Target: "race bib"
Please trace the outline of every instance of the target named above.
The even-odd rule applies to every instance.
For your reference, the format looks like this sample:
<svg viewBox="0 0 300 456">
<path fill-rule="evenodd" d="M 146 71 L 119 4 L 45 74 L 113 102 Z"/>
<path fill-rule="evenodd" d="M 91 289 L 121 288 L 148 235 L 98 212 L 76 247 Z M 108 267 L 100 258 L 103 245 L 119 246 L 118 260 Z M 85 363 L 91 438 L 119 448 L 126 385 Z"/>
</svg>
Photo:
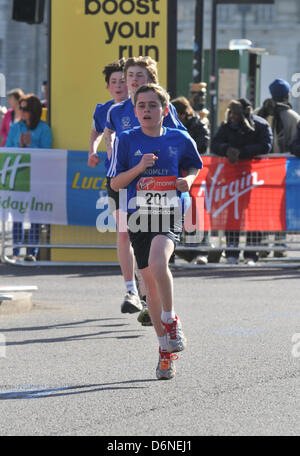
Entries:
<svg viewBox="0 0 300 456">
<path fill-rule="evenodd" d="M 137 206 L 149 213 L 156 212 L 161 212 L 165 210 L 170 210 L 173 208 L 178 207 L 178 200 L 176 188 L 176 176 L 152 177 L 141 177 L 137 184 Z"/>
</svg>

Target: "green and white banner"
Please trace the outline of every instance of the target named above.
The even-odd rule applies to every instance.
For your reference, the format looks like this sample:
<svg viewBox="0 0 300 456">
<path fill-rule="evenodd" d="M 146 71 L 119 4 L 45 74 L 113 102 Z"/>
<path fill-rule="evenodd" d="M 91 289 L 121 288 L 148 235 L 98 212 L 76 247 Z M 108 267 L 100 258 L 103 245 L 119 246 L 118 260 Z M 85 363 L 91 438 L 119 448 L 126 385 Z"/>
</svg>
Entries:
<svg viewBox="0 0 300 456">
<path fill-rule="evenodd" d="M 0 148 L 0 220 L 5 221 L 11 220 L 16 221 L 27 221 L 35 223 L 46 223 L 67 224 L 66 197 L 66 183 L 67 151 L 62 150 L 26 149 Z"/>
</svg>

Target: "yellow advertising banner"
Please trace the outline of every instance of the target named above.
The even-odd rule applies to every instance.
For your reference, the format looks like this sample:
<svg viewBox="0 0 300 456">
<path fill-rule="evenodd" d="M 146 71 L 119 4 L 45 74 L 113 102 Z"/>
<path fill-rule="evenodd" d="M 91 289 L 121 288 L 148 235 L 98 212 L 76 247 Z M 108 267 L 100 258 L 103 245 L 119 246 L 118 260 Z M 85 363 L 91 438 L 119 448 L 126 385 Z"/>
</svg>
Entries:
<svg viewBox="0 0 300 456">
<path fill-rule="evenodd" d="M 96 104 L 108 101 L 111 97 L 107 91 L 102 73 L 104 66 L 122 57 L 126 58 L 141 55 L 149 55 L 158 62 L 160 84 L 170 90 L 171 79 L 176 73 L 176 0 L 51 0 L 50 13 L 51 28 L 50 39 L 50 119 L 54 140 L 53 147 L 71 150 L 88 150 L 93 114 Z"/>
</svg>

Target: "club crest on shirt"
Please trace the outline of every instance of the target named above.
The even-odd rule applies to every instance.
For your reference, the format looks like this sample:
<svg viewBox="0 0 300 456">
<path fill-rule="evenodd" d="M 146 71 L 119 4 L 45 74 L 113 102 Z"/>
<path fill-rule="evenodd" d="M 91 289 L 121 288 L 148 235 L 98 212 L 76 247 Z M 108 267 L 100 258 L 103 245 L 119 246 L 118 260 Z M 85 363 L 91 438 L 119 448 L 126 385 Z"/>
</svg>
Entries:
<svg viewBox="0 0 300 456">
<path fill-rule="evenodd" d="M 177 156 L 178 152 L 178 148 L 173 146 L 169 146 L 168 151 L 169 149 L 169 157 L 176 156 Z"/>
<path fill-rule="evenodd" d="M 122 125 L 122 129 L 125 130 L 130 128 L 131 126 L 130 117 L 126 116 L 124 117 L 122 117 L 121 121 Z"/>
</svg>

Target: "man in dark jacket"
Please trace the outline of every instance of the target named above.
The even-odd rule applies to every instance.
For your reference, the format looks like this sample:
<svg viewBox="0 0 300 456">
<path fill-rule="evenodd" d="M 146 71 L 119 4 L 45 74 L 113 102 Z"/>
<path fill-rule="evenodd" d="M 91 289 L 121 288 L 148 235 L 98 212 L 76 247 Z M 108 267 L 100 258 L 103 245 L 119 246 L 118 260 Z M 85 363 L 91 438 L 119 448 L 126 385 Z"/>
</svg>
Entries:
<svg viewBox="0 0 300 456">
<path fill-rule="evenodd" d="M 269 86 L 271 97 L 265 100 L 262 107 L 255 110 L 255 114 L 264 118 L 268 121 L 272 129 L 273 135 L 273 142 L 272 153 L 285 153 L 289 151 L 288 145 L 296 133 L 297 125 L 300 120 L 300 115 L 292 109 L 292 105 L 290 103 L 290 86 L 288 82 L 279 78 L 273 81 Z"/>
<path fill-rule="evenodd" d="M 292 154 L 299 158 L 300 158 L 300 122 L 298 122 L 296 133 L 289 145 L 289 149 Z"/>
<path fill-rule="evenodd" d="M 292 105 L 290 103 L 290 92 L 291 88 L 289 83 L 283 79 L 277 77 L 269 86 L 271 97 L 265 100 L 262 107 L 255 110 L 255 114 L 264 118 L 268 121 L 272 129 L 273 139 L 272 153 L 280 154 L 289 152 L 289 143 L 295 135 L 297 130 L 297 125 L 300 120 L 300 115 L 292 109 Z M 284 242 L 286 237 L 285 233 L 281 232 L 277 232 L 275 235 L 275 245 L 282 247 L 286 246 Z M 278 251 L 274 250 L 274 257 L 281 257 L 287 254 L 283 251 Z M 267 253 L 266 251 L 264 257 Z"/>
<path fill-rule="evenodd" d="M 235 164 L 239 160 L 253 158 L 258 155 L 267 154 L 271 151 L 273 136 L 270 126 L 266 120 L 253 114 L 250 102 L 243 98 L 231 101 L 225 116 L 225 120 L 221 124 L 212 140 L 211 149 L 212 153 L 223 157 L 227 157 L 231 164 Z M 239 231 L 225 231 L 227 247 L 238 247 L 239 241 Z M 250 246 L 259 245 L 261 238 L 261 232 L 248 232 L 247 237 L 246 244 Z M 226 253 L 227 262 L 231 264 L 238 264 L 239 250 L 227 250 Z M 245 262 L 253 266 L 258 259 L 258 254 L 254 251 L 245 251 L 244 256 Z"/>
</svg>

